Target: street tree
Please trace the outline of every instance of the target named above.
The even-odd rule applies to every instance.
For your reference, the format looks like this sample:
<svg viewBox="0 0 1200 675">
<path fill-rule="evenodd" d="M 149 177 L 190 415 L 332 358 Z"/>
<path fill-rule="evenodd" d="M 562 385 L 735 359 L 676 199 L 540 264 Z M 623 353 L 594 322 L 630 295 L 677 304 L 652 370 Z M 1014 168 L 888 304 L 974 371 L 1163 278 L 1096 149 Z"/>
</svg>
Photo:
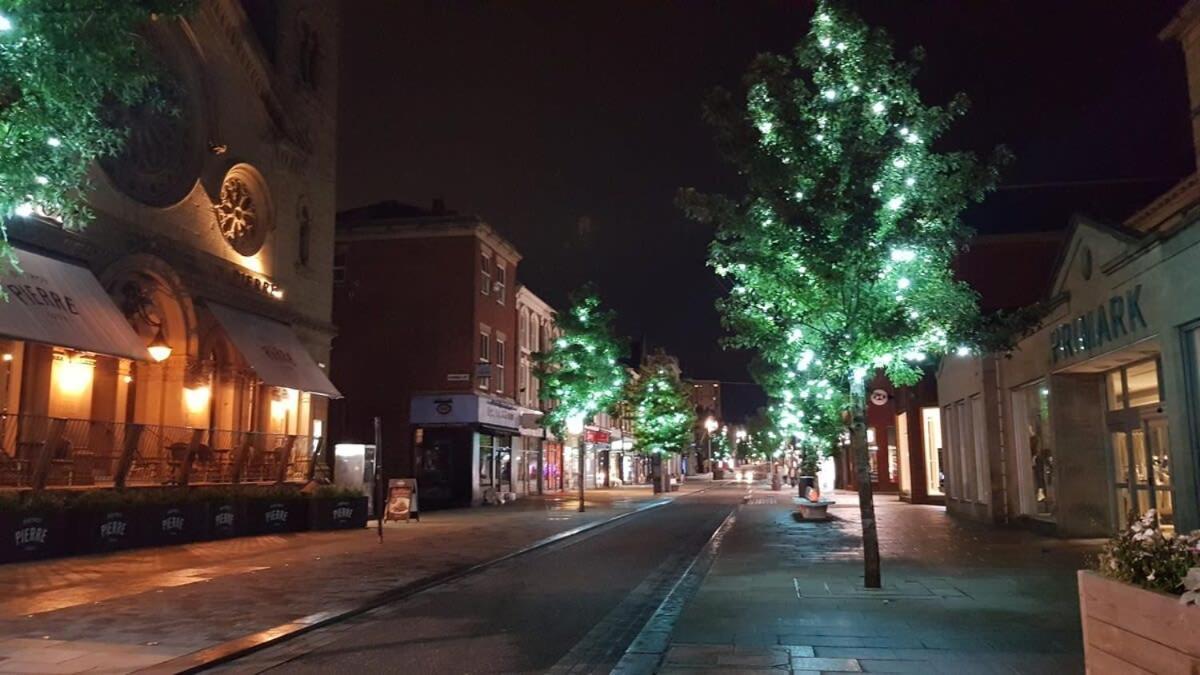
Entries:
<svg viewBox="0 0 1200 675">
<path fill-rule="evenodd" d="M 192 12 L 196 0 L 0 0 L 0 218 L 46 214 L 75 229 L 83 226 L 93 217 L 85 201 L 91 186 L 86 173 L 94 159 L 121 151 L 129 131 L 104 113 L 117 107 L 149 106 L 162 110 L 167 109 L 161 87 L 168 86 L 140 31 L 152 20 L 165 20 Z M 0 260 L 10 260 L 6 232 L 0 229 Z"/>
<path fill-rule="evenodd" d="M 551 408 L 542 418 L 542 425 L 562 439 L 568 432 L 578 436 L 579 510 L 584 511 L 585 438 L 583 432 L 583 425 L 597 413 L 610 410 L 621 398 L 627 377 L 624 368 L 619 362 L 625 351 L 624 342 L 615 335 L 613 328 L 614 313 L 602 308 L 599 297 L 592 289 L 586 287 L 572 296 L 570 309 L 558 316 L 557 325 L 560 335 L 553 341 L 550 350 L 534 355 L 534 370 L 540 380 L 540 397 Z"/>
<path fill-rule="evenodd" d="M 642 368 L 638 379 L 631 385 L 630 398 L 634 434 L 641 451 L 659 460 L 667 453 L 681 453 L 692 443 L 696 415 L 685 388 L 673 372 L 663 367 L 651 365 Z"/>
<path fill-rule="evenodd" d="M 730 281 L 730 292 L 719 304 L 732 346 L 756 350 L 763 363 L 792 378 L 794 395 L 844 400 L 859 488 L 866 587 L 881 587 L 877 533 L 865 436 L 864 380 L 881 368 L 897 386 L 912 383 L 920 377 L 919 363 L 951 348 L 978 323 L 976 294 L 953 277 L 950 262 L 969 236 L 959 214 L 994 186 L 1003 150 L 985 164 L 969 153 L 934 150 L 934 143 L 967 106 L 961 95 L 942 108 L 923 103 L 913 83 L 915 66 L 896 60 L 887 35 L 868 26 L 833 1 L 819 1 L 808 35 L 792 54 L 758 56 L 744 78 L 745 96 L 740 102 L 727 92 L 717 92 L 706 107 L 706 118 L 714 125 L 719 146 L 746 181 L 746 194 L 740 197 L 708 196 L 685 189 L 679 199 L 690 216 L 718 226 L 708 261 L 718 275 Z"/>
</svg>

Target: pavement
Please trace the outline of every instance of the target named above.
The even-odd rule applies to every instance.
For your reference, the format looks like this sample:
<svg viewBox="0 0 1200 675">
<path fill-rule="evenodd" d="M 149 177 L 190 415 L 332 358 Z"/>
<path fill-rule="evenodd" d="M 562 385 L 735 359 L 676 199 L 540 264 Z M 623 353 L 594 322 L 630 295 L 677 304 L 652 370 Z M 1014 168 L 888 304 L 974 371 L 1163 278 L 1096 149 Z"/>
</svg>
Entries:
<svg viewBox="0 0 1200 675">
<path fill-rule="evenodd" d="M 420 522 L 386 524 L 382 544 L 373 528 L 348 532 L 318 532 L 248 538 L 0 566 L 0 673 L 130 672 L 324 612 L 353 607 L 373 596 L 508 555 L 553 535 L 629 513 L 663 498 L 674 499 L 710 487 L 712 483 L 692 483 L 669 495 L 652 495 L 648 486 L 588 491 L 588 510 L 581 515 L 574 495 L 532 497 L 505 506 L 426 513 Z"/>
<path fill-rule="evenodd" d="M 830 522 L 796 522 L 791 493 L 756 490 L 739 512 L 704 580 L 680 613 L 657 671 L 661 673 L 807 673 L 824 672 L 959 673 L 1083 673 L 1082 644 L 1074 573 L 1096 549 L 1097 543 L 1048 539 L 1022 530 L 994 528 L 950 518 L 941 507 L 901 504 L 894 496 L 876 495 L 884 588 L 866 591 L 862 584 L 861 532 L 856 493 L 838 492 Z"/>
</svg>

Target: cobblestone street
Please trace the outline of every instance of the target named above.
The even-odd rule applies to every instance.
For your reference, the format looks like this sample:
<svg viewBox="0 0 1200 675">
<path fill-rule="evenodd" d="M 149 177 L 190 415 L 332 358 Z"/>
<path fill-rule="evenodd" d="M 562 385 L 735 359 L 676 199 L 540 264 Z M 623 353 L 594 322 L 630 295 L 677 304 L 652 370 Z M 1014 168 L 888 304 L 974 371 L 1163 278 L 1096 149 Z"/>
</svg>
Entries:
<svg viewBox="0 0 1200 675">
<path fill-rule="evenodd" d="M 1084 670 L 1074 572 L 1094 548 L 1094 542 L 1059 541 L 1018 530 L 988 528 L 951 519 L 940 507 L 904 504 L 887 495 L 876 495 L 885 588 L 877 591 L 863 590 L 857 494 L 838 492 L 831 523 L 795 522 L 791 493 L 758 490 L 742 509 L 707 577 L 678 620 L 662 672 L 781 672 L 1070 673 Z"/>
</svg>

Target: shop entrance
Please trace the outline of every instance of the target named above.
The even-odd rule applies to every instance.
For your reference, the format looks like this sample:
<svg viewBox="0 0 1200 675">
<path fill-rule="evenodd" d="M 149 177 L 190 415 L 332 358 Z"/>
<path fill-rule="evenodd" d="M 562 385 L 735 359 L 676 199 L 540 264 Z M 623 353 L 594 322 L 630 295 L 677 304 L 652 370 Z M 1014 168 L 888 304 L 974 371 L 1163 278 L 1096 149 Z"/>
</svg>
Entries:
<svg viewBox="0 0 1200 675">
<path fill-rule="evenodd" d="M 1106 422 L 1109 431 L 1116 513 L 1114 519 L 1120 529 L 1126 528 L 1131 517 L 1139 517 L 1151 509 L 1155 510 L 1163 530 L 1174 530 L 1169 434 L 1166 417 L 1161 406 L 1160 365 L 1156 358 L 1122 367 L 1106 374 L 1107 413 Z"/>
</svg>

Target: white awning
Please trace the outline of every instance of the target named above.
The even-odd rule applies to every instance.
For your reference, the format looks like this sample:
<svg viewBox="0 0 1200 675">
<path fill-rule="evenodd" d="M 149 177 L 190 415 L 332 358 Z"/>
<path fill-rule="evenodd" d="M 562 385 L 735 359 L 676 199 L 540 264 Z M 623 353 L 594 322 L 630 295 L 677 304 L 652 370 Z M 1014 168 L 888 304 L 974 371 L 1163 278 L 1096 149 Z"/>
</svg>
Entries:
<svg viewBox="0 0 1200 675">
<path fill-rule="evenodd" d="M 83 267 L 20 249 L 13 249 L 20 270 L 5 264 L 0 280 L 8 296 L 7 301 L 0 301 L 0 335 L 77 350 L 136 360 L 149 360 L 145 339 L 139 337 L 91 272 Z"/>
<path fill-rule="evenodd" d="M 207 306 L 220 323 L 235 346 L 265 384 L 295 389 L 337 398 L 342 396 L 305 348 L 289 325 L 260 316 L 208 301 Z"/>
</svg>

